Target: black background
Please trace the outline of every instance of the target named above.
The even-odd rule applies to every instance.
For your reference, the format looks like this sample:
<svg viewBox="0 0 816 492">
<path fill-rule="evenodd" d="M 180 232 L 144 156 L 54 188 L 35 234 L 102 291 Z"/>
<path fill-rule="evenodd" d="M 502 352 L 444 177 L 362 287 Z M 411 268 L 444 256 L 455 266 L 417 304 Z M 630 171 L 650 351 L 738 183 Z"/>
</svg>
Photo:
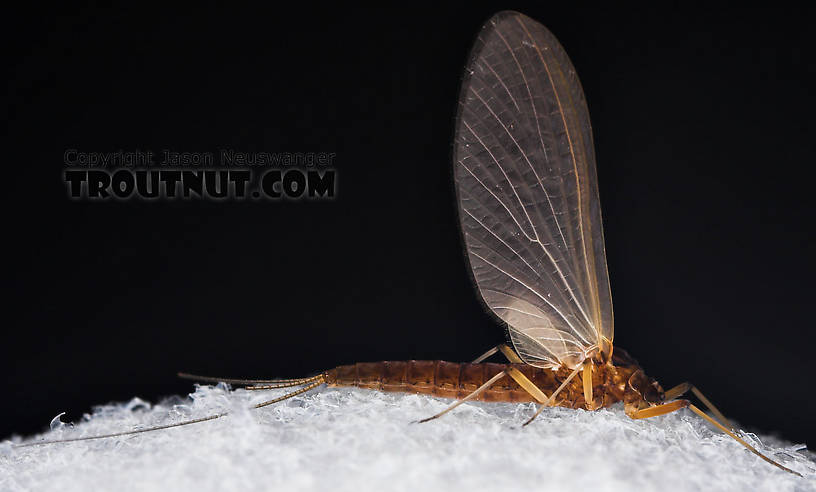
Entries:
<svg viewBox="0 0 816 492">
<path fill-rule="evenodd" d="M 811 375 L 813 282 L 811 173 L 814 151 L 814 44 L 810 30 L 813 12 L 792 10 L 628 10 L 536 2 L 529 5 L 437 6 L 413 9 L 333 10 L 307 5 L 300 11 L 201 8 L 194 10 L 46 9 L 8 14 L 7 46 L 12 47 L 4 170 L 5 256 L 2 360 L 3 394 L 0 436 L 41 431 L 59 411 L 75 421 L 95 403 L 189 392 L 191 385 L 174 377 L 177 370 L 227 376 L 292 377 L 355 361 L 410 358 L 467 361 L 503 339 L 503 333 L 484 312 L 469 281 L 459 235 L 449 167 L 458 85 L 471 41 L 488 15 L 505 8 L 520 10 L 548 26 L 565 46 L 583 81 L 593 122 L 616 322 L 615 340 L 667 387 L 690 379 L 728 414 L 745 425 L 799 442 L 816 443 Z M 335 152 L 339 191 L 335 200 L 259 202 L 173 201 L 71 201 L 62 177 L 64 151 L 109 152 L 120 150 L 216 151 L 226 147 L 249 152 Z"/>
</svg>

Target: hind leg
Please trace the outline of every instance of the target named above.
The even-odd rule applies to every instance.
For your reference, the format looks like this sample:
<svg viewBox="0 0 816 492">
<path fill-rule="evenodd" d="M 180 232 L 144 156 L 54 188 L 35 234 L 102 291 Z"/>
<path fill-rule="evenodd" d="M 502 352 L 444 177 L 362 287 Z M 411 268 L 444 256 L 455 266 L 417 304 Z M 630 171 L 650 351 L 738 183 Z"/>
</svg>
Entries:
<svg viewBox="0 0 816 492">
<path fill-rule="evenodd" d="M 509 362 L 514 363 L 524 363 L 515 352 L 506 344 L 501 344 L 492 348 L 471 362 L 475 364 L 482 362 L 496 353 L 500 352 L 507 358 Z"/>
<path fill-rule="evenodd" d="M 506 370 L 508 375 L 512 377 L 520 387 L 533 397 L 537 402 L 542 404 L 548 401 L 549 398 L 528 378 L 522 372 L 515 368 L 511 367 Z M 523 364 L 523 362 L 513 350 L 506 344 L 500 344 L 486 352 L 472 362 L 474 364 L 482 362 L 496 353 L 501 352 L 508 360 L 511 363 Z"/>
<path fill-rule="evenodd" d="M 506 370 L 498 373 L 474 391 L 462 399 L 456 402 L 441 412 L 428 418 L 417 421 L 420 423 L 424 423 L 442 416 L 467 401 L 476 397 L 489 388 L 499 380 L 508 374 Z"/>
<path fill-rule="evenodd" d="M 549 405 L 552 399 L 547 397 L 541 390 L 520 371 L 513 367 L 508 367 L 500 372 L 464 398 L 456 402 L 443 411 L 431 417 L 419 421 L 420 424 L 440 417 L 468 400 L 475 398 L 506 375 L 515 380 L 518 385 L 533 397 L 536 401 L 545 406 Z"/>
</svg>

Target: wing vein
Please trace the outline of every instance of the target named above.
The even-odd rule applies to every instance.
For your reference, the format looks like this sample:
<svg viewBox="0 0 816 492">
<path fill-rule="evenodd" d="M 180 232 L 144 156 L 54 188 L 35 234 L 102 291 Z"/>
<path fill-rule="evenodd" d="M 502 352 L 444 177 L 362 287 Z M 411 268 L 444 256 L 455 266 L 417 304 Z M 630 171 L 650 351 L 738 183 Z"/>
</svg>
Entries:
<svg viewBox="0 0 816 492">
<path fill-rule="evenodd" d="M 576 335 L 581 333 L 570 321 L 567 316 L 562 313 L 556 306 L 534 289 L 519 279 L 510 274 L 510 273 L 474 252 L 471 250 L 471 254 L 475 256 L 498 271 L 510 278 L 517 283 L 521 285 L 541 299 L 555 311 L 573 331 Z M 496 252 L 483 243 L 482 246 L 491 251 Z"/>
<path fill-rule="evenodd" d="M 558 220 L 554 207 L 547 191 L 525 151 L 521 147 L 502 121 L 493 110 L 475 90 L 471 87 L 471 91 L 490 113 L 510 138 L 534 173 L 541 189 L 545 196 L 560 236 L 564 245 L 565 251 L 570 251 Z M 501 165 L 491 153 L 491 156 L 496 164 L 510 184 L 514 194 L 519 201 L 522 208 L 535 234 L 535 239 L 529 238 L 532 241 L 537 242 L 556 268 L 564 282 L 575 304 L 590 326 L 594 326 L 594 324 L 583 309 L 572 288 L 566 280 L 565 276 L 561 269 L 544 246 L 539 237 L 537 228 L 530 218 L 526 208 L 519 198 L 515 188 Z M 483 147 L 485 146 L 481 139 L 476 135 L 467 123 L 463 121 L 474 136 L 479 140 Z"/>
<path fill-rule="evenodd" d="M 580 192 L 580 174 L 577 167 L 577 161 L 570 132 L 563 109 L 562 103 L 557 91 L 555 84 L 551 84 L 557 104 L 568 142 L 571 158 L 573 165 L 576 185 L 578 201 L 578 217 L 580 234 L 583 248 L 583 255 L 585 269 L 588 280 L 588 285 L 593 304 L 592 308 L 596 318 L 596 322 L 600 324 L 599 302 L 597 290 L 597 280 L 594 274 L 594 269 L 590 266 L 589 257 L 588 238 L 584 231 L 582 194 Z M 552 81 L 552 77 L 549 66 L 534 39 L 523 21 L 520 17 L 516 19 L 535 48 L 541 62 L 547 72 L 548 78 Z M 599 345 L 601 342 L 601 333 L 600 326 L 595 326 L 594 322 L 592 325 L 595 327 Z M 589 244 L 591 244 L 591 238 L 589 238 Z"/>
</svg>

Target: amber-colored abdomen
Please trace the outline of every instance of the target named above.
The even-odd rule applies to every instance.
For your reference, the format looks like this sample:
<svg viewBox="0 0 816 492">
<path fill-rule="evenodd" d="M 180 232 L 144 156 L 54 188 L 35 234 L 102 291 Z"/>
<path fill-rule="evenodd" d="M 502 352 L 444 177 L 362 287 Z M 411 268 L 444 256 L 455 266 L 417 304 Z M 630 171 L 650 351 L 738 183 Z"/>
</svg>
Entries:
<svg viewBox="0 0 816 492">
<path fill-rule="evenodd" d="M 387 361 L 340 366 L 325 373 L 328 386 L 351 386 L 389 392 L 403 392 L 434 395 L 440 397 L 459 399 L 464 398 L 494 376 L 509 367 L 515 367 L 547 395 L 551 394 L 566 377 L 567 372 L 541 369 L 526 364 L 456 363 L 441 361 Z M 506 375 L 475 399 L 482 401 L 529 402 L 536 401 L 510 377 Z M 623 388 L 618 396 L 615 385 L 607 386 L 609 374 L 599 371 L 593 378 L 598 403 L 605 407 L 620 400 Z M 574 408 L 584 408 L 583 390 L 580 381 L 576 380 L 557 399 L 556 405 Z"/>
<path fill-rule="evenodd" d="M 352 386 L 389 392 L 403 392 L 425 394 L 448 398 L 459 399 L 463 398 L 475 390 L 485 382 L 506 368 L 507 364 L 493 364 L 489 363 L 475 364 L 440 361 L 387 361 L 340 366 L 327 372 L 327 383 L 331 386 Z M 535 401 L 511 377 L 505 376 L 476 399 L 483 401 L 499 401 L 522 402 Z M 554 380 L 552 376 L 531 366 L 513 364 L 538 385 L 545 387 L 551 386 Z"/>
</svg>

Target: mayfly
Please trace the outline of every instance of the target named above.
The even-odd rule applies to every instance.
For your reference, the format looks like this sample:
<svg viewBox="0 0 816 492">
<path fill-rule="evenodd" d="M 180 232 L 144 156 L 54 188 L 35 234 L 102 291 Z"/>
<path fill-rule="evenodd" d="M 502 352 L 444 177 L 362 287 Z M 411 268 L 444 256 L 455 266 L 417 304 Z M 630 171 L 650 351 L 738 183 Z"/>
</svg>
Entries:
<svg viewBox="0 0 816 492">
<path fill-rule="evenodd" d="M 185 378 L 209 382 L 222 381 L 255 390 L 300 387 L 289 394 L 255 405 L 256 409 L 282 401 L 323 385 L 357 387 L 382 391 L 420 393 L 459 400 L 442 412 L 420 422 L 436 419 L 468 400 L 538 403 L 538 410 L 524 425 L 531 423 L 545 407 L 556 406 L 594 410 L 622 402 L 626 414 L 633 419 L 654 418 L 686 407 L 769 463 L 791 473 L 799 474 L 768 458 L 738 436 L 729 422 L 697 388 L 687 382 L 664 391 L 658 382 L 647 376 L 634 359 L 620 349 L 613 351 L 613 313 L 605 252 L 592 133 L 586 102 L 575 69 L 558 41 L 543 25 L 517 12 L 501 12 L 492 17 L 482 28 L 471 51 L 461 87 L 454 143 L 454 175 L 460 223 L 470 270 L 482 302 L 506 326 L 511 344 L 498 345 L 469 364 L 440 361 L 391 361 L 343 365 L 307 378 L 275 380 L 252 380 L 212 378 L 181 374 Z M 208 421 L 227 415 L 223 413 L 168 425 L 106 435 L 28 443 L 21 446 L 122 436 Z M 692 392 L 714 416 L 708 415 L 681 395 Z M 508 363 L 484 363 L 485 359 L 500 352 L 508 359 Z"/>
</svg>

